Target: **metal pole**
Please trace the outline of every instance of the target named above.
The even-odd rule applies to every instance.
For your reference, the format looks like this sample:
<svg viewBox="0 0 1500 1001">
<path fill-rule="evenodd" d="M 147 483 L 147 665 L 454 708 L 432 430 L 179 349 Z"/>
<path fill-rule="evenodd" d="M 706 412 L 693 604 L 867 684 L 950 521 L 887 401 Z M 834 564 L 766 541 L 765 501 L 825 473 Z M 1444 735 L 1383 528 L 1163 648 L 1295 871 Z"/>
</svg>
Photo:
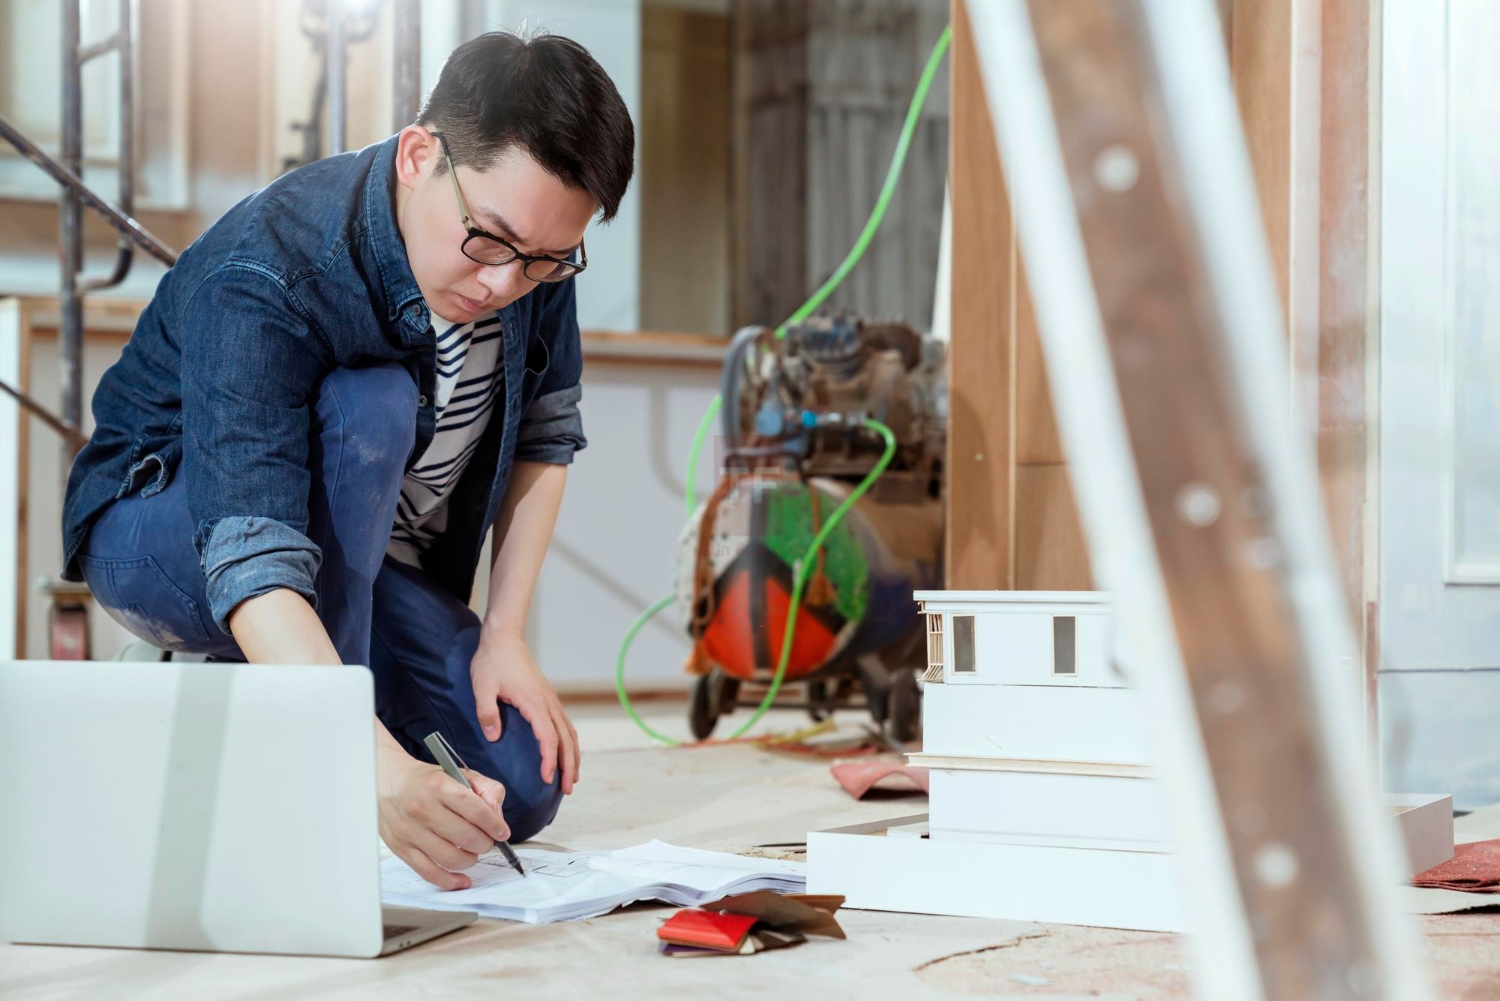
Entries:
<svg viewBox="0 0 1500 1001">
<path fill-rule="evenodd" d="M 91 47 L 89 57 L 112 49 L 118 52 L 118 207 L 126 217 L 133 215 L 136 159 L 135 152 L 135 41 L 138 31 L 138 0 L 118 0 L 119 27 L 109 44 L 96 51 Z M 125 280 L 133 263 L 133 244 L 129 236 L 123 234 L 118 241 L 115 263 L 109 276 L 84 281 L 81 286 L 84 293 L 115 287 Z"/>
<path fill-rule="evenodd" d="M 175 264 L 176 254 L 149 232 L 85 186 L 78 176 L 33 143 L 0 113 L 0 139 L 4 139 L 66 189 L 74 192 L 83 204 L 100 214 L 112 227 L 131 239 L 145 251 L 168 266 Z"/>
<path fill-rule="evenodd" d="M 347 138 L 347 80 L 345 22 L 342 0 L 327 0 L 326 55 L 326 86 L 329 156 L 345 151 Z"/>
<path fill-rule="evenodd" d="M 420 13 L 417 0 L 394 0 L 392 25 L 393 45 L 393 132 L 398 132 L 415 121 L 419 111 L 420 99 L 420 54 L 421 32 Z"/>
<path fill-rule="evenodd" d="M 82 379 L 81 362 L 83 325 L 81 292 L 78 286 L 78 277 L 82 267 L 83 249 L 82 201 L 74 188 L 66 186 L 61 193 L 60 214 L 61 320 L 59 334 L 60 375 L 60 417 L 71 427 L 80 428 L 82 416 Z M 62 36 L 61 165 L 77 177 L 82 175 L 81 76 L 79 58 L 80 28 L 80 0 L 63 0 Z M 76 453 L 72 442 L 63 444 L 62 467 L 65 476 Z"/>
</svg>

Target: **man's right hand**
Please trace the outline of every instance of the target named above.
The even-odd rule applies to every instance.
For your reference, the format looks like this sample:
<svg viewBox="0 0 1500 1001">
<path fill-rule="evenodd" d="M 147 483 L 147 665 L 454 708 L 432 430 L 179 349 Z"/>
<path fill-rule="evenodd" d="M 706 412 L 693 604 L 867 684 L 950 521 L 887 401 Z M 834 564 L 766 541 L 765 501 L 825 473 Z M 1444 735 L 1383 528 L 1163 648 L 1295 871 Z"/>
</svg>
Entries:
<svg viewBox="0 0 1500 1001">
<path fill-rule="evenodd" d="M 468 889 L 472 880 L 462 872 L 476 863 L 479 855 L 491 850 L 496 840 L 506 840 L 510 833 L 500 810 L 505 793 L 503 785 L 472 770 L 465 772 L 475 791 L 468 790 L 437 766 L 421 762 L 397 746 L 382 749 L 377 763 L 379 834 L 387 846 L 426 880 L 444 890 Z"/>
</svg>

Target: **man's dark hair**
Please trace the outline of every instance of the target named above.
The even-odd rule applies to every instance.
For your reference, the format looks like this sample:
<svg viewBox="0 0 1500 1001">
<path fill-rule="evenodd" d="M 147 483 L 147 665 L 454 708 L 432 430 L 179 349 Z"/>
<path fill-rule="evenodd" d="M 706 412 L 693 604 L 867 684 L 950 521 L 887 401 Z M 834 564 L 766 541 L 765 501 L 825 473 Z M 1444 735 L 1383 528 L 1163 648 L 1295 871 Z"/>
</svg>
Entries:
<svg viewBox="0 0 1500 1001">
<path fill-rule="evenodd" d="M 524 39 L 508 32 L 490 32 L 464 43 L 449 56 L 418 118 L 419 124 L 444 134 L 454 163 L 485 171 L 510 149 L 520 149 L 564 183 L 586 191 L 600 205 L 605 222 L 615 216 L 633 173 L 634 128 L 625 105 L 609 76 L 584 47 L 569 39 L 545 34 Z M 439 175 L 445 168 L 441 161 L 436 165 Z"/>
</svg>

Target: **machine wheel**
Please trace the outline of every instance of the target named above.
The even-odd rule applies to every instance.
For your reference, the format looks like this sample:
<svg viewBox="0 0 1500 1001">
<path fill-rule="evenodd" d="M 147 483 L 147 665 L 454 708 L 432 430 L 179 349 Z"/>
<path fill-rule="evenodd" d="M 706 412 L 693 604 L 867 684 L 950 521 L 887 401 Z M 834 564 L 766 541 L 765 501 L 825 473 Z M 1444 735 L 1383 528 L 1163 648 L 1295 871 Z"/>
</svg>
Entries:
<svg viewBox="0 0 1500 1001">
<path fill-rule="evenodd" d="M 870 716 L 877 726 L 884 726 L 888 715 L 888 706 L 887 691 L 890 680 L 890 672 L 878 658 L 870 655 L 860 657 L 857 665 L 859 682 L 864 695 Z"/>
<path fill-rule="evenodd" d="M 893 740 L 903 744 L 916 738 L 920 732 L 921 714 L 921 693 L 917 685 L 915 673 L 908 670 L 894 672 L 887 695 L 889 710 L 889 731 Z"/>
<path fill-rule="evenodd" d="M 711 685 L 710 711 L 715 718 L 730 714 L 736 707 L 741 681 L 715 668 L 709 676 L 712 680 Z"/>
<path fill-rule="evenodd" d="M 717 672 L 698 677 L 694 683 L 691 694 L 689 718 L 691 732 L 696 740 L 705 740 L 711 735 L 717 722 L 718 716 L 714 706 L 714 676 Z"/>
<path fill-rule="evenodd" d="M 826 681 L 814 681 L 808 683 L 808 711 L 811 718 L 814 722 L 822 722 L 831 716 L 835 708 L 835 704 Z"/>
</svg>

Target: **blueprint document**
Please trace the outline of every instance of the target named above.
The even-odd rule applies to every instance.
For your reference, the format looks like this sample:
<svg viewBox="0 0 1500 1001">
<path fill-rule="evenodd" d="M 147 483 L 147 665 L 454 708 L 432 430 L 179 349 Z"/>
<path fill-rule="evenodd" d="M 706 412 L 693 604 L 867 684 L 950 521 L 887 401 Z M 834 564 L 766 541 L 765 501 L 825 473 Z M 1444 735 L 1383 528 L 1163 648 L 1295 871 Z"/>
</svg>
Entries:
<svg viewBox="0 0 1500 1001">
<path fill-rule="evenodd" d="M 498 852 L 486 854 L 468 871 L 473 886 L 465 890 L 443 891 L 428 883 L 396 856 L 382 861 L 381 884 L 383 903 L 400 906 L 473 911 L 485 916 L 537 924 L 593 917 L 638 900 L 656 899 L 681 906 L 696 906 L 732 894 L 762 889 L 780 892 L 805 891 L 805 864 L 676 847 L 657 840 L 637 847 L 605 852 L 564 853 L 522 848 L 516 850 L 528 875 L 517 874 Z"/>
</svg>

